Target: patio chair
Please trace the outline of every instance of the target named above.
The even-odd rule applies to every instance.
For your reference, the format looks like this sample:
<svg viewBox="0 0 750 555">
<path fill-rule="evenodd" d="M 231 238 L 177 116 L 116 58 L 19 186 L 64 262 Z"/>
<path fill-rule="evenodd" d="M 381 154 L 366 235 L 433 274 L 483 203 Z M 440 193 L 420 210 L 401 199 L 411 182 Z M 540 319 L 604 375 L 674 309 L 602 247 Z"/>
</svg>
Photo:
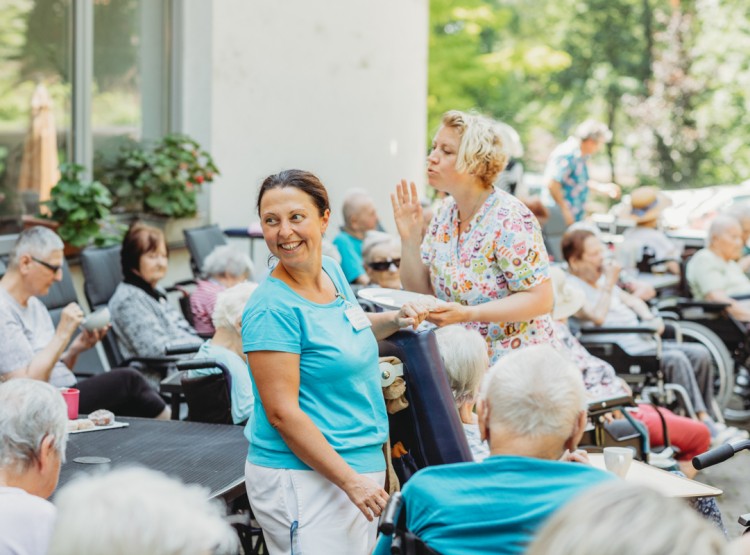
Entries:
<svg viewBox="0 0 750 555">
<path fill-rule="evenodd" d="M 213 224 L 201 227 L 183 230 L 186 246 L 190 254 L 190 262 L 193 275 L 197 278 L 201 277 L 203 265 L 205 260 L 208 256 L 217 246 L 225 245 L 229 242 L 226 237 L 218 225 Z"/>
<path fill-rule="evenodd" d="M 123 281 L 120 258 L 120 245 L 110 247 L 100 248 L 89 247 L 83 250 L 80 255 L 81 264 L 84 276 L 84 292 L 89 306 L 92 311 L 107 305 L 119 283 Z M 134 357 L 127 359 L 122 355 L 114 333 L 108 333 L 102 341 L 104 349 L 111 367 L 131 366 L 165 375 L 169 369 L 179 358 L 174 356 L 152 357 Z"/>
<path fill-rule="evenodd" d="M 182 392 L 186 400 L 188 408 L 187 421 L 223 424 L 233 424 L 231 409 L 231 389 L 232 379 L 228 369 L 225 365 L 213 359 L 191 359 L 177 362 L 176 367 L 180 374 Z M 194 370 L 203 370 L 205 369 L 219 369 L 218 373 L 200 376 L 190 377 L 187 372 Z"/>
</svg>

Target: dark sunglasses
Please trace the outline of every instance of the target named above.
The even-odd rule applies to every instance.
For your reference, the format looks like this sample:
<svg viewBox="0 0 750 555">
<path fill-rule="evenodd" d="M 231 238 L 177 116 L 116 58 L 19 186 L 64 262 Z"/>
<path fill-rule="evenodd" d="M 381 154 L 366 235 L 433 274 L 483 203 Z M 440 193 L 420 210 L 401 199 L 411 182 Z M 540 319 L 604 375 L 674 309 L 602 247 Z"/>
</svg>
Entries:
<svg viewBox="0 0 750 555">
<path fill-rule="evenodd" d="M 31 259 L 41 265 L 45 267 L 51 271 L 56 274 L 57 273 L 62 269 L 62 265 L 54 265 L 47 262 L 39 259 L 35 257 L 31 256 Z"/>
<path fill-rule="evenodd" d="M 385 271 L 389 269 L 391 264 L 392 264 L 399 268 L 401 260 L 400 258 L 393 259 L 389 258 L 387 260 L 374 262 L 369 263 L 368 266 L 372 269 L 376 271 Z"/>
</svg>

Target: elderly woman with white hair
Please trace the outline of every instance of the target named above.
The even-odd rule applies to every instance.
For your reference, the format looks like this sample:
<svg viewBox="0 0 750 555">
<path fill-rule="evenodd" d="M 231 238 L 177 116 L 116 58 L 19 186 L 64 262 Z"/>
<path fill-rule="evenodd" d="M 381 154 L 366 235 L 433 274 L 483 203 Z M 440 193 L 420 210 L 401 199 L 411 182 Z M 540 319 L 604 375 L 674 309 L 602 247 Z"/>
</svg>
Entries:
<svg viewBox="0 0 750 555">
<path fill-rule="evenodd" d="M 231 376 L 231 405 L 232 419 L 235 424 L 244 424 L 253 413 L 254 397 L 250 372 L 243 353 L 241 331 L 243 310 L 253 292 L 257 288 L 257 284 L 246 282 L 236 285 L 218 294 L 212 316 L 212 321 L 215 331 L 213 337 L 201 346 L 196 358 L 211 358 L 226 366 Z M 189 376 L 209 375 L 220 372 L 219 368 L 190 371 Z"/>
<path fill-rule="evenodd" d="M 400 273 L 399 269 L 401 261 L 401 248 L 400 241 L 387 233 L 375 231 L 370 231 L 366 235 L 362 245 L 362 255 L 365 268 L 370 281 L 370 285 L 376 285 L 380 287 L 395 289 L 401 289 Z"/>
<path fill-rule="evenodd" d="M 15 379 L 4 383 L 0 382 L 0 554 L 46 554 L 56 515 L 55 507 L 45 499 L 51 495 L 58 483 L 61 464 L 64 460 L 67 437 L 67 409 L 60 392 L 52 386 L 42 381 L 26 379 Z"/>
<path fill-rule="evenodd" d="M 212 320 L 212 316 L 218 293 L 237 284 L 251 279 L 254 271 L 253 265 L 248 255 L 228 245 L 219 245 L 206 257 L 202 269 L 203 279 L 199 279 L 197 289 L 190 295 L 190 304 L 193 317 L 193 326 L 198 334 L 205 335 L 213 334 L 215 330 Z"/>
<path fill-rule="evenodd" d="M 449 379 L 450 385 L 469 446 L 475 461 L 483 461 L 489 454 L 489 445 L 481 438 L 476 414 L 474 408 L 478 392 L 489 363 L 485 341 L 479 333 L 456 325 L 452 325 L 435 330 L 439 352 Z"/>
<path fill-rule="evenodd" d="M 333 242 L 341 257 L 341 266 L 349 283 L 360 285 L 366 285 L 370 282 L 363 264 L 362 253 L 363 241 L 366 233 L 376 229 L 378 224 L 378 217 L 375 205 L 372 199 L 363 189 L 352 189 L 343 201 L 343 213 L 344 225 L 338 235 L 334 238 Z"/>
<path fill-rule="evenodd" d="M 119 555 L 230 555 L 238 552 L 238 541 L 234 531 L 224 518 L 225 510 L 221 503 L 209 499 L 209 490 L 195 485 L 186 485 L 155 471 L 139 468 L 130 468 L 92 475 L 83 475 L 62 488 L 54 499 L 59 513 L 52 538 L 49 555 L 71 555 L 105 553 L 115 553 Z"/>
</svg>

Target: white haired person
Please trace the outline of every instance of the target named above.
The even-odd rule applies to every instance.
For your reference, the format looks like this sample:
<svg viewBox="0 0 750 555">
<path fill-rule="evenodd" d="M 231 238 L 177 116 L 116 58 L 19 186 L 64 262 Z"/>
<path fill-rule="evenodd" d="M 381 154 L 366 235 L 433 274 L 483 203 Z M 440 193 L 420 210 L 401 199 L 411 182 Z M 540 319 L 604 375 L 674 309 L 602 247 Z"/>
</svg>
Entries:
<svg viewBox="0 0 750 555">
<path fill-rule="evenodd" d="M 728 554 L 726 540 L 708 523 L 678 499 L 667 497 L 648 487 L 637 485 L 621 480 L 615 480 L 590 489 L 557 511 L 540 530 L 526 555 L 722 555 Z"/>
<path fill-rule="evenodd" d="M 198 334 L 205 335 L 212 335 L 215 330 L 212 320 L 212 316 L 218 293 L 235 285 L 251 279 L 253 274 L 253 265 L 248 255 L 228 245 L 219 245 L 205 259 L 202 269 L 203 279 L 199 279 L 196 290 L 190 294 L 190 305 L 193 317 L 193 326 Z"/>
<path fill-rule="evenodd" d="M 503 355 L 523 346 L 546 343 L 554 339 L 548 314 L 552 307 L 552 287 L 549 281 L 549 260 L 537 219 L 521 201 L 493 186 L 494 181 L 507 162 L 502 140 L 493 121 L 483 116 L 454 111 L 443 114 L 442 124 L 434 138 L 432 150 L 427 159 L 429 184 L 439 192 L 449 194 L 433 218 L 426 235 L 422 238 L 423 217 L 415 183 L 402 180 L 391 197 L 394 215 L 402 245 L 400 276 L 405 290 L 434 296 L 446 302 L 429 312 L 428 321 L 440 327 L 456 323 L 479 331 L 487 342 L 490 359 L 493 364 Z"/>
<path fill-rule="evenodd" d="M 398 239 L 384 232 L 370 231 L 366 235 L 362 245 L 362 252 L 363 262 L 371 285 L 376 285 L 380 287 L 395 289 L 401 289 L 401 283 L 399 269 L 401 261 L 401 246 Z"/>
<path fill-rule="evenodd" d="M 480 334 L 475 330 L 469 330 L 456 324 L 435 330 L 439 352 L 449 379 L 461 422 L 474 460 L 480 462 L 489 456 L 489 444 L 481 438 L 478 423 L 478 417 L 474 411 L 474 407 L 481 383 L 489 365 L 486 343 Z"/>
<path fill-rule="evenodd" d="M 80 380 L 71 372 L 81 352 L 94 346 L 108 331 L 107 327 L 94 331 L 83 330 L 78 336 L 72 339 L 83 319 L 83 311 L 77 303 L 71 303 L 63 309 L 58 326 L 54 326 L 51 316 L 39 298 L 47 295 L 53 283 L 63 279 L 63 242 L 54 232 L 38 225 L 19 234 L 10 256 L 8 270 L 0 281 L 0 379 L 30 378 L 48 382 L 56 387 L 76 387 L 79 391 L 79 410 L 84 414 L 103 408 L 110 410 L 117 415 L 169 419 L 171 413 L 161 397 L 149 384 L 140 372 L 132 368 L 118 368 Z"/>
<path fill-rule="evenodd" d="M 599 151 L 605 143 L 611 142 L 612 134 L 605 124 L 594 120 L 587 120 L 577 126 L 573 135 L 553 150 L 548 160 L 545 175 L 551 195 L 560 208 L 565 224 L 570 225 L 585 218 L 585 206 L 590 188 L 612 198 L 619 198 L 620 188 L 613 183 L 600 183 L 589 178 L 588 159 Z"/>
<path fill-rule="evenodd" d="M 406 528 L 442 555 L 522 554 L 536 531 L 554 511 L 581 493 L 601 482 L 614 479 L 613 475 L 584 464 L 587 459 L 584 453 L 576 450 L 587 420 L 585 391 L 578 370 L 549 345 L 534 345 L 505 355 L 489 371 L 484 380 L 477 405 L 479 424 L 482 435 L 490 444 L 490 456 L 482 462 L 470 462 L 432 466 L 422 469 L 407 482 L 402 493 L 406 515 Z M 374 553 L 380 555 L 390 554 L 391 537 L 381 535 Z"/>
<path fill-rule="evenodd" d="M 377 228 L 378 218 L 375 206 L 371 197 L 364 190 L 354 189 L 345 197 L 343 205 L 343 213 L 344 225 L 333 241 L 341 256 L 341 267 L 349 283 L 361 285 L 369 284 L 369 279 L 364 267 L 362 256 L 362 243 L 367 232 Z"/>
<path fill-rule="evenodd" d="M 731 214 L 721 214 L 714 219 L 709 228 L 708 246 L 697 252 L 687 264 L 686 277 L 692 293 L 697 299 L 728 304 L 727 312 L 740 321 L 750 322 L 750 300 L 735 300 L 732 295 L 750 295 L 750 280 L 738 262 L 742 254 L 743 242 L 742 228 L 740 222 Z"/>
<path fill-rule="evenodd" d="M 48 555 L 70 555 L 108 553 L 120 555 L 230 555 L 238 552 L 238 541 L 234 531 L 224 518 L 225 510 L 221 503 L 209 499 L 209 491 L 203 487 L 184 484 L 155 471 L 139 468 L 130 468 L 92 475 L 83 475 L 63 487 L 55 497 L 58 515 Z"/>
<path fill-rule="evenodd" d="M 36 380 L 19 379 L 0 383 L 0 554 L 46 554 L 56 515 L 55 507 L 46 500 L 53 492 L 58 482 L 61 464 L 64 460 L 67 436 L 67 411 L 65 403 L 59 391 L 50 385 Z"/>
<path fill-rule="evenodd" d="M 212 318 L 215 331 L 213 337 L 201 346 L 195 358 L 211 358 L 223 364 L 229 369 L 231 377 L 231 405 L 232 419 L 235 424 L 241 424 L 247 421 L 253 412 L 254 398 L 250 373 L 243 353 L 241 331 L 243 310 L 253 292 L 257 288 L 257 284 L 246 282 L 235 285 L 221 292 L 217 296 Z M 209 375 L 220 371 L 217 369 L 190 370 L 190 376 Z"/>
</svg>

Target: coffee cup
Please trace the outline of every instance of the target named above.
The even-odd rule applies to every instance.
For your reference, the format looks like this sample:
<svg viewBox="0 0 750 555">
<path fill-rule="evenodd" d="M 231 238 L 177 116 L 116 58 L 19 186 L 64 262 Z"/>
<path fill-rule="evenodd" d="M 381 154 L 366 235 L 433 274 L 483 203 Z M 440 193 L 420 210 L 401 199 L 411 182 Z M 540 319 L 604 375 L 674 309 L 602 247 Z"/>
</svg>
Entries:
<svg viewBox="0 0 750 555">
<path fill-rule="evenodd" d="M 71 420 L 75 420 L 78 418 L 79 406 L 79 390 L 74 388 L 61 388 L 61 393 L 65 402 L 67 406 L 68 418 Z"/>
<path fill-rule="evenodd" d="M 625 447 L 606 447 L 603 451 L 604 461 L 606 469 L 611 472 L 622 478 L 626 476 L 633 458 L 633 453 L 632 449 Z"/>
<path fill-rule="evenodd" d="M 81 323 L 81 326 L 88 331 L 95 331 L 106 327 L 110 322 L 110 312 L 108 307 L 103 307 L 88 315 Z"/>
</svg>

